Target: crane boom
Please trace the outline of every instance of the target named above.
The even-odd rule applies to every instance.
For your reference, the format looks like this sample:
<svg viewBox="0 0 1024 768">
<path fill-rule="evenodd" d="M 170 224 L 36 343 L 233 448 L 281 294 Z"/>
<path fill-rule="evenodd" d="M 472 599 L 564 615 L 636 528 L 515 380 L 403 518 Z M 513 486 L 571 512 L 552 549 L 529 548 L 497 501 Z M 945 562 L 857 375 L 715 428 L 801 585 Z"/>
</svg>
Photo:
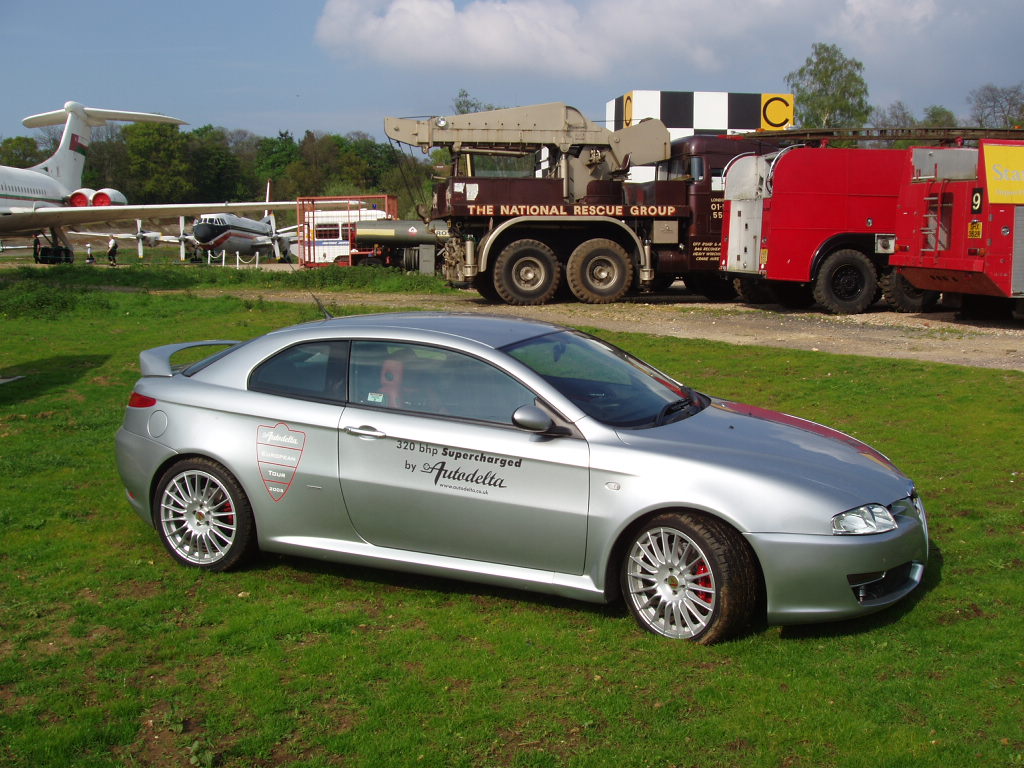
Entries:
<svg viewBox="0 0 1024 768">
<path fill-rule="evenodd" d="M 614 132 L 589 120 L 577 108 L 555 102 L 543 104 L 432 118 L 422 120 L 390 117 L 385 119 L 385 132 L 393 140 L 419 147 L 425 152 L 433 148 L 448 148 L 453 154 L 466 153 L 508 155 L 524 155 L 546 148 L 552 153 L 552 167 L 559 156 L 574 168 L 562 170 L 562 177 L 578 176 L 581 169 L 590 180 L 601 180 L 625 175 L 631 165 L 644 165 L 667 160 L 670 155 L 670 138 L 668 130 L 660 120 L 646 120 Z"/>
</svg>

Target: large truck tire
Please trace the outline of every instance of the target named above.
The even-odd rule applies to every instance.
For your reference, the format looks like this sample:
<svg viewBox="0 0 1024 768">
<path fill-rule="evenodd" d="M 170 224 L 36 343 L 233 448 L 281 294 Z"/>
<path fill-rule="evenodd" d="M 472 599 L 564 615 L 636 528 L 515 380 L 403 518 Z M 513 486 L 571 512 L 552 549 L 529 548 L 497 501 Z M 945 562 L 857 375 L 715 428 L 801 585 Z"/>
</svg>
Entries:
<svg viewBox="0 0 1024 768">
<path fill-rule="evenodd" d="M 595 238 L 580 244 L 571 254 L 567 264 L 566 277 L 568 285 L 574 296 L 584 303 L 593 304 L 605 304 L 617 301 L 625 295 L 631 285 L 633 277 L 633 265 L 625 250 L 615 242 L 607 239 Z"/>
<path fill-rule="evenodd" d="M 828 256 L 822 265 L 815 280 L 813 295 L 815 300 L 832 314 L 858 314 L 864 312 L 876 299 L 878 288 L 878 278 L 876 269 L 869 258 L 861 252 L 853 249 L 841 249 Z"/>
<path fill-rule="evenodd" d="M 491 303 L 498 303 L 503 300 L 495 288 L 491 273 L 480 272 L 472 279 L 471 284 L 472 288 L 478 291 L 485 300 Z"/>
<path fill-rule="evenodd" d="M 884 300 L 889 307 L 900 313 L 917 313 L 929 311 L 935 307 L 938 302 L 940 296 L 939 292 L 915 288 L 905 276 L 892 269 L 883 276 L 880 281 Z"/>
<path fill-rule="evenodd" d="M 511 305 L 529 306 L 545 304 L 555 295 L 561 281 L 562 267 L 551 248 L 541 242 L 531 239 L 521 239 L 511 243 L 504 248 L 495 261 L 493 269 L 493 279 L 495 291 L 504 302 Z"/>
</svg>

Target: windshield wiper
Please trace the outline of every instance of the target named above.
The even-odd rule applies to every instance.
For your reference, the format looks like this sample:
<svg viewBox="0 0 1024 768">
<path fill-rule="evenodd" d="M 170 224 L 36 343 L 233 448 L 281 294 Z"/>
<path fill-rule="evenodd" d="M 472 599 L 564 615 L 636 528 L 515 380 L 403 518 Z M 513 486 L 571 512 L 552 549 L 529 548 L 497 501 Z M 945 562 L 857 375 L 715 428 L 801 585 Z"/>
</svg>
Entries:
<svg viewBox="0 0 1024 768">
<path fill-rule="evenodd" d="M 654 426 L 660 426 L 668 422 L 669 418 L 674 415 L 685 409 L 690 410 L 695 410 L 693 401 L 688 398 L 683 398 L 666 403 L 660 410 L 654 421 Z M 688 413 L 685 415 L 692 415 Z"/>
</svg>

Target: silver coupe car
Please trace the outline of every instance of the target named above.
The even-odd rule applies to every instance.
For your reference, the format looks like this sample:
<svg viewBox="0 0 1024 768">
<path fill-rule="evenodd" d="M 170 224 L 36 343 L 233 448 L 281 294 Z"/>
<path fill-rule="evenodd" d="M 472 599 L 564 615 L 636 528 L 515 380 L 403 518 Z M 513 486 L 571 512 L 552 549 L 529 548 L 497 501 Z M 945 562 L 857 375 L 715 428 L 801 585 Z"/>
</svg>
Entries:
<svg viewBox="0 0 1024 768">
<path fill-rule="evenodd" d="M 810 421 L 701 394 L 601 339 L 549 323 L 466 314 L 403 313 L 334 318 L 278 330 L 245 342 L 211 341 L 172 344 L 140 353 L 141 371 L 117 437 L 117 460 L 130 503 L 180 563 L 216 571 L 239 565 L 257 549 L 482 582 L 600 602 L 622 599 L 641 627 L 659 635 L 710 643 L 729 636 L 756 620 L 782 624 L 844 619 L 879 611 L 909 594 L 921 581 L 928 553 L 927 515 L 913 483 L 882 454 L 856 439 Z M 202 344 L 224 347 L 191 366 L 172 365 L 172 354 Z"/>
</svg>

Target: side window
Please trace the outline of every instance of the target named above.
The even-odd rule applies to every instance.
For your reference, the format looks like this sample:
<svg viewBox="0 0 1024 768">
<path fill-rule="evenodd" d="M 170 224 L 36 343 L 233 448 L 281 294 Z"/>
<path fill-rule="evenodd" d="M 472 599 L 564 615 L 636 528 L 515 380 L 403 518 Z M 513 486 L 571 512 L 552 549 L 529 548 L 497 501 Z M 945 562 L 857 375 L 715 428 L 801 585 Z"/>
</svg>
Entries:
<svg viewBox="0 0 1024 768">
<path fill-rule="evenodd" d="M 249 377 L 249 390 L 290 397 L 344 402 L 346 395 L 346 377 L 348 357 L 348 341 L 317 341 L 297 345 L 284 350 L 260 364 Z"/>
<path fill-rule="evenodd" d="M 371 407 L 379 407 L 456 418 L 511 424 L 514 411 L 522 405 L 534 403 L 535 398 L 532 392 L 510 376 L 487 363 L 454 351 L 412 344 L 367 341 L 352 343 L 350 375 L 351 403 Z"/>
</svg>

